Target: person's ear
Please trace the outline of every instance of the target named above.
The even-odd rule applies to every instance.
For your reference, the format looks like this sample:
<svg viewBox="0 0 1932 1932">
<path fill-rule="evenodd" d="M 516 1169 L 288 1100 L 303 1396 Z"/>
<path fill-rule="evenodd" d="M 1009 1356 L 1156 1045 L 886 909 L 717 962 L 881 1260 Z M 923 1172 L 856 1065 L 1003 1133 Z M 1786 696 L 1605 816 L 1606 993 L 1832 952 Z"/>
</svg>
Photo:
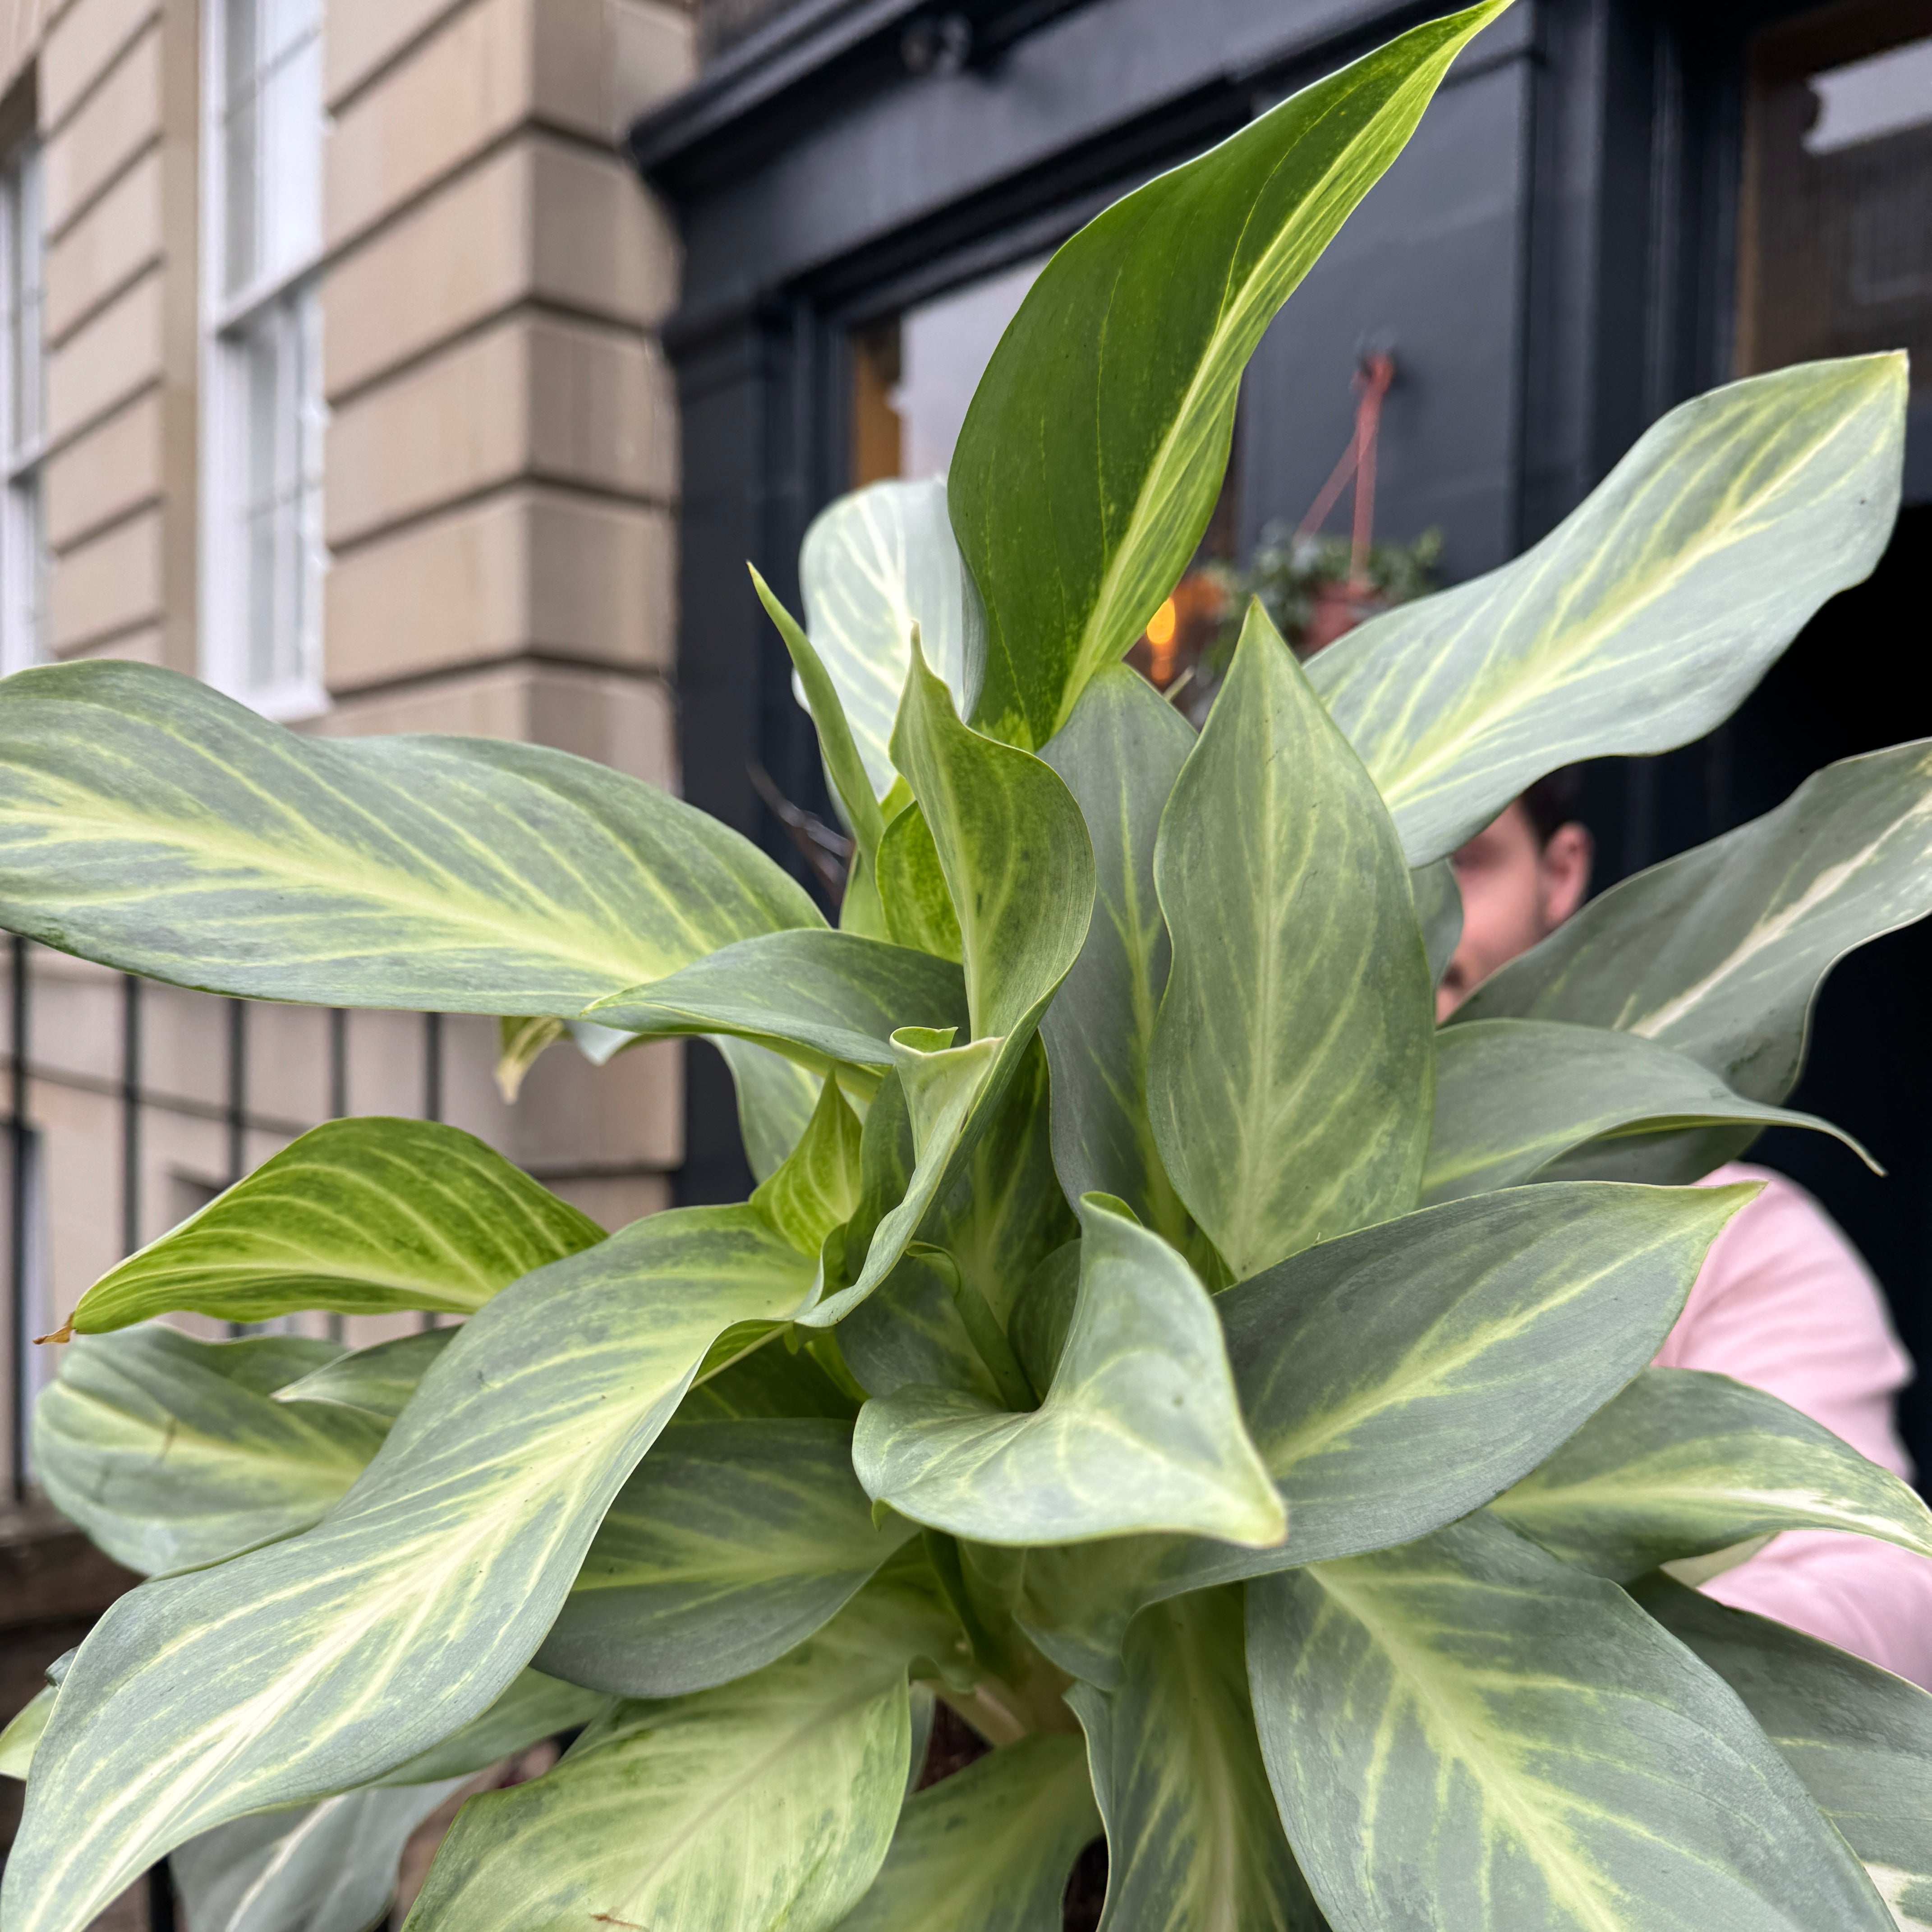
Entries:
<svg viewBox="0 0 1932 1932">
<path fill-rule="evenodd" d="M 1588 891 L 1594 856 L 1594 842 L 1587 828 L 1573 820 L 1558 827 L 1545 844 L 1542 856 L 1544 916 L 1547 928 L 1552 929 L 1564 922 L 1580 906 Z"/>
</svg>

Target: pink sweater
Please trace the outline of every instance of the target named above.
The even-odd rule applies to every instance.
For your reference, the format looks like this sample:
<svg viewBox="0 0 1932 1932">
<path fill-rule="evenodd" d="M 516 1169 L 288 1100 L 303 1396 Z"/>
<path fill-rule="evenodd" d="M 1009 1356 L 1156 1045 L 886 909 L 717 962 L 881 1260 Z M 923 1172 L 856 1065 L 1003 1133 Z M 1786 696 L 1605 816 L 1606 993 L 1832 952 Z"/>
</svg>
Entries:
<svg viewBox="0 0 1932 1932">
<path fill-rule="evenodd" d="M 1761 1168 L 1732 1162 L 1707 1177 L 1706 1186 L 1753 1178 L 1768 1184 L 1758 1198 L 1736 1216 L 1713 1246 L 1679 1319 L 1656 1358 L 1658 1365 L 1718 1372 L 1768 1391 L 1822 1424 L 1866 1456 L 1909 1479 L 1912 1469 L 1893 1423 L 1893 1396 L 1912 1377 L 1913 1366 L 1893 1331 L 1881 1292 L 1860 1257 L 1814 1198 L 1791 1181 Z M 1704 1586 L 1711 1597 L 1798 1628 L 1932 1688 L 1932 1561 L 1890 1544 L 1849 1533 L 1796 1532 L 1783 1534 L 1759 1555 Z"/>
</svg>

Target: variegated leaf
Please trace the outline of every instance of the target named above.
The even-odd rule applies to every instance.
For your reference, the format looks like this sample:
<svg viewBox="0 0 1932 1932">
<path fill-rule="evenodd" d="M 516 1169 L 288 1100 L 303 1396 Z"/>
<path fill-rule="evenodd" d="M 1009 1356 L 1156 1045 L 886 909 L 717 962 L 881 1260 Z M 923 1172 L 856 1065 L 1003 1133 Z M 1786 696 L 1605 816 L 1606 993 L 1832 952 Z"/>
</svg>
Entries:
<svg viewBox="0 0 1932 1932">
<path fill-rule="evenodd" d="M 1411 882 L 1432 982 L 1438 986 L 1460 940 L 1463 922 L 1463 908 L 1455 873 L 1449 861 L 1443 859 L 1411 871 Z"/>
<path fill-rule="evenodd" d="M 740 1131 L 748 1163 L 758 1182 L 769 1178 L 798 1142 L 819 1099 L 821 1076 L 753 1041 L 723 1034 L 706 1036 L 727 1063 L 734 1081 Z"/>
<path fill-rule="evenodd" d="M 232 1321 L 253 1322 L 310 1309 L 358 1314 L 434 1310 L 467 1315 L 520 1276 L 602 1241 L 604 1231 L 469 1134 L 452 1127 L 422 1120 L 370 1117 L 329 1121 L 304 1134 L 196 1213 L 109 1272 L 85 1293 L 68 1325 L 82 1334 L 111 1330 L 162 1313 L 187 1310 Z"/>
<path fill-rule="evenodd" d="M 1360 199 L 1401 150 L 1456 54 L 1508 2 L 1489 2 L 1418 27 L 1285 101 L 1203 155 L 1156 177 L 1083 228 L 1047 263 L 1002 338 L 976 391 L 958 440 L 948 484 L 952 523 L 984 606 L 984 633 L 968 663 L 976 724 L 1010 742 L 1041 747 L 1065 724 L 1087 680 L 1125 652 L 1186 569 L 1210 517 L 1226 471 L 1240 374 L 1269 323 Z"/>
<path fill-rule="evenodd" d="M 1094 914 L 1081 952 L 1041 1024 L 1052 1070 L 1054 1160 L 1069 1200 L 1096 1190 L 1121 1198 L 1146 1223 L 1178 1246 L 1186 1238 L 1186 1213 L 1162 1163 L 1148 1113 L 1148 1070 L 1156 1013 L 1168 981 L 1172 946 L 1154 886 L 1154 850 L 1162 812 L 1196 740 L 1185 719 L 1135 671 L 1114 664 L 1097 673 L 1042 756 L 1064 780 L 1082 810 L 1094 850 L 1097 882 Z"/>
<path fill-rule="evenodd" d="M 882 838 L 878 880 L 881 915 L 895 943 L 957 962 L 963 958 L 963 942 L 958 919 L 926 816 L 916 803 L 910 803 L 893 817 Z"/>
<path fill-rule="evenodd" d="M 1706 1932 L 1714 1927 L 1764 1932 L 1892 1932 L 1888 1914 L 1859 1865 L 1736 1696 L 1610 1584 L 1574 1570 L 1484 1515 L 1404 1547 L 1272 1576 L 1248 1585 L 1248 1664 L 1262 1750 L 1291 1841 L 1334 1932 Z"/>
<path fill-rule="evenodd" d="M 848 1220 L 858 1203 L 861 1124 L 841 1093 L 837 1078 L 826 1077 L 817 1106 L 802 1136 L 778 1168 L 754 1190 L 752 1203 L 796 1247 L 816 1260 L 826 1236 Z"/>
<path fill-rule="evenodd" d="M 326 1004 L 568 1017 L 604 994 L 662 976 L 740 938 L 823 922 L 802 888 L 736 832 L 666 793 L 593 762 L 535 745 L 494 740 L 406 736 L 333 739 L 290 733 L 190 677 L 137 663 L 101 661 L 40 667 L 0 692 L 0 926 L 126 970 L 224 994 Z"/>
<path fill-rule="evenodd" d="M 607 1694 L 570 1683 L 532 1669 L 520 1670 L 490 1708 L 447 1736 L 388 1771 L 366 1788 L 400 1787 L 472 1775 L 548 1737 L 579 1728 L 606 1709 L 610 1700 Z"/>
<path fill-rule="evenodd" d="M 288 1336 L 207 1343 L 160 1324 L 146 1324 L 108 1336 L 80 1338 L 64 1351 L 59 1375 L 35 1406 L 32 1442 L 37 1473 L 50 1500 L 115 1559 L 143 1574 L 197 1568 L 310 1528 L 349 1490 L 380 1445 L 386 1425 L 351 1408 L 272 1399 L 280 1388 L 341 1355 L 340 1345 Z"/>
<path fill-rule="evenodd" d="M 454 1340 L 459 1330 L 454 1326 L 407 1334 L 340 1355 L 274 1391 L 276 1402 L 334 1404 L 356 1410 L 387 1425 L 400 1414 L 430 1365 Z"/>
<path fill-rule="evenodd" d="M 991 1406 L 1001 1406 L 1005 1390 L 974 1340 L 961 1307 L 964 1287 L 956 1260 L 944 1250 L 915 1244 L 876 1292 L 839 1323 L 837 1339 L 842 1357 L 853 1376 L 872 1398 L 887 1396 L 904 1388 L 922 1384 L 970 1392 Z"/>
<path fill-rule="evenodd" d="M 1496 1514 L 1556 1554 L 1615 1581 L 1629 1581 L 1669 1561 L 1702 1556 L 1765 1534 L 1796 1528 L 1840 1530 L 1878 1538 L 1932 1558 L 1932 1511 L 1900 1478 L 1861 1456 L 1831 1432 L 1773 1396 L 1718 1374 L 1651 1367 L 1589 1420 L 1568 1443 L 1495 1503 Z"/>
<path fill-rule="evenodd" d="M 1731 712 L 1822 602 L 1870 573 L 1888 541 L 1899 500 L 1907 387 L 1903 354 L 1798 364 L 1718 388 L 1680 405 L 1652 428 L 1585 502 L 1538 544 L 1489 574 L 1375 617 L 1312 662 L 1310 678 L 1387 798 L 1412 862 L 1419 866 L 1453 851 L 1540 775 L 1588 757 L 1659 752 L 1700 736 Z"/>
<path fill-rule="evenodd" d="M 536 1660 L 545 1672 L 629 1698 L 674 1696 L 723 1684 L 762 1667 L 809 1636 L 844 1606 L 916 1530 L 890 1515 L 875 1527 L 870 1504 L 852 1473 L 850 1424 L 830 1419 L 681 1423 L 654 1447 L 614 1501 Z"/>
<path fill-rule="evenodd" d="M 832 792 L 854 834 L 855 868 L 875 866 L 885 820 L 838 688 L 818 652 L 754 567 L 750 572 L 756 593 L 783 640 L 794 665 L 794 693 L 812 718 Z"/>
<path fill-rule="evenodd" d="M 0 1775 L 24 1781 L 28 1778 L 39 1739 L 44 1732 L 58 1694 L 56 1688 L 50 1684 L 44 1688 L 0 1730 Z"/>
<path fill-rule="evenodd" d="M 1050 766 L 1027 753 L 982 736 L 959 722 L 947 690 L 916 645 L 892 738 L 893 757 L 907 778 L 929 830 L 960 924 L 967 998 L 974 1037 L 1024 1038 L 1078 957 L 1088 929 L 1095 894 L 1094 860 L 1080 807 Z"/>
<path fill-rule="evenodd" d="M 599 1023 L 644 1036 L 727 1034 L 742 1036 L 821 1072 L 831 1064 L 880 1071 L 892 1064 L 890 1036 L 899 1027 L 956 1028 L 964 1024 L 968 1010 L 959 968 L 927 953 L 848 933 L 822 931 L 774 934 L 722 949 L 666 979 L 620 993 L 590 1009 Z"/>
<path fill-rule="evenodd" d="M 1161 822 L 1154 872 L 1173 945 L 1173 967 L 1153 1034 L 1148 1089 L 1154 1136 L 1174 1188 L 1238 1279 L 1304 1248 L 1414 1206 L 1428 1137 L 1435 1027 L 1431 983 L 1409 880 L 1394 831 L 1369 778 L 1310 690 L 1306 679 L 1256 602 L 1251 606 L 1226 682 L 1176 783 Z"/>
<path fill-rule="evenodd" d="M 1251 1546 L 1278 1544 L 1286 1524 L 1280 1499 L 1243 1426 L 1214 1305 L 1181 1257 L 1107 1196 L 1089 1196 L 1083 1203 L 1079 1298 L 1052 1382 L 1037 1411 L 1012 1414 L 967 1391 L 915 1385 L 868 1402 L 860 1415 L 853 1462 L 866 1492 L 916 1520 L 983 1543 L 1008 1546 L 1072 1542 L 1149 1530 L 1188 1531 Z"/>
<path fill-rule="evenodd" d="M 876 797 L 884 800 L 896 776 L 890 746 L 893 724 L 908 674 L 913 628 L 917 626 L 926 658 L 963 706 L 964 628 L 962 567 L 947 515 L 945 484 L 937 479 L 878 482 L 839 499 L 817 517 L 807 530 L 800 556 L 800 578 L 810 640 L 836 689 Z"/>
<path fill-rule="evenodd" d="M 726 1330 L 784 1321 L 809 1293 L 810 1265 L 749 1208 L 676 1210 L 637 1222 L 596 1248 L 528 1275 L 474 1316 L 434 1365 L 367 1472 L 318 1528 L 210 1570 L 156 1581 L 120 1599 L 94 1628 L 65 1681 L 1 1892 L 9 1932 L 76 1932 L 155 1857 L 199 1832 L 254 1810 L 305 1802 L 376 1778 L 470 1720 L 499 1696 L 549 1628 L 610 1501 L 673 1412 L 710 1347 Z"/>
<path fill-rule="evenodd" d="M 840 1932 L 1061 1932 L 1062 1899 L 1076 1857 L 1101 1828 L 1084 1753 L 1078 1738 L 1034 1734 L 994 1752 L 910 1798 L 902 1814 L 884 1864 L 869 1891 L 840 1925 Z"/>
<path fill-rule="evenodd" d="M 407 1923 L 407 1932 L 568 1932 L 593 1924 L 668 1932 L 826 1932 L 864 1894 L 885 1857 L 907 1782 L 910 1738 L 908 1666 L 955 1641 L 951 1622 L 927 1598 L 880 1580 L 817 1635 L 752 1676 L 684 1699 L 622 1703 L 580 1738 L 554 1771 L 532 1783 L 470 1801 L 458 1818 Z"/>
<path fill-rule="evenodd" d="M 1114 1681 L 1122 1631 L 1140 1606 L 1210 1584 L 1408 1541 L 1464 1515 L 1530 1472 L 1648 1361 L 1674 1322 L 1712 1240 L 1755 1187 L 1679 1190 L 1570 1182 L 1500 1192 L 1432 1208 L 1311 1250 L 1216 1298 L 1248 1427 L 1288 1508 L 1288 1538 L 1279 1550 L 1250 1553 L 1195 1538 L 1147 1538 L 1028 1555 L 1024 1616 L 1030 1634 L 1064 1669 L 1104 1684 Z"/>
<path fill-rule="evenodd" d="M 1102 1932 L 1327 1932 L 1275 1814 L 1257 1742 L 1244 1670 L 1242 1598 L 1238 1588 L 1202 1592 L 1159 1605 L 1137 1620 L 1129 1636 L 1122 1683 L 1113 1693 L 1078 1684 L 1067 1694 L 1087 1732 L 1095 1789 L 1106 1826 L 1110 1864 Z"/>
<path fill-rule="evenodd" d="M 1792 1091 L 1804 1063 L 1813 1007 L 1824 976 L 1846 952 L 1932 911 L 1932 742 L 1919 742 L 1841 761 L 1814 775 L 1773 812 L 1613 886 L 1528 954 L 1496 973 L 1459 1009 L 1456 1022 L 1508 1018 L 1567 1021 L 1631 1032 L 1689 1055 L 1748 1098 L 1775 1103 Z"/>
<path fill-rule="evenodd" d="M 1534 1178 L 1595 1178 L 1688 1185 L 1737 1155 L 1764 1129 L 1782 1125 L 1830 1133 L 1862 1155 L 1851 1137 L 1818 1118 L 1739 1097 L 1716 1075 L 1687 1056 L 1629 1034 L 1557 1022 L 1503 1020 L 1448 1028 L 1438 1037 L 1434 1122 L 1423 1182 L 1423 1199 L 1432 1203 L 1502 1188 Z"/>
<path fill-rule="evenodd" d="M 1634 1592 L 1642 1606 L 1730 1684 L 1805 1786 L 1816 1805 L 1856 1852 L 1904 1932 L 1921 1932 L 1932 1924 L 1932 1695 L 1877 1666 L 1772 1621 L 1726 1607 L 1662 1576 L 1646 1579 Z"/>
</svg>

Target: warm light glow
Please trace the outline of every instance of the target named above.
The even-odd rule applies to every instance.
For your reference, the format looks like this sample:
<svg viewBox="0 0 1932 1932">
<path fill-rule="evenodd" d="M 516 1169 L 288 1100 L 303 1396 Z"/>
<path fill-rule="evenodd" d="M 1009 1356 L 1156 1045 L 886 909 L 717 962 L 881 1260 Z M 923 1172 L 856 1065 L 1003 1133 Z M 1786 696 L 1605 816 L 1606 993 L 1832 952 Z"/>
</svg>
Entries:
<svg viewBox="0 0 1932 1932">
<path fill-rule="evenodd" d="M 1145 634 L 1150 644 L 1158 650 L 1165 650 L 1173 640 L 1178 625 L 1178 612 L 1174 598 L 1172 596 L 1164 602 L 1147 624 Z"/>
</svg>

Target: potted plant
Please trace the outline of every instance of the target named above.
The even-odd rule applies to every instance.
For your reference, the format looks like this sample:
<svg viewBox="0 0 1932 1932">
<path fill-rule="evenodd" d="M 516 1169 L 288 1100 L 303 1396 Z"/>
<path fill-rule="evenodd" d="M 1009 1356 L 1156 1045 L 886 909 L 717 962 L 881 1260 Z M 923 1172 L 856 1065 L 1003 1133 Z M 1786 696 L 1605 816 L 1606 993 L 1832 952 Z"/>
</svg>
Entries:
<svg viewBox="0 0 1932 1932">
<path fill-rule="evenodd" d="M 320 1127 L 88 1291 L 36 1437 L 50 1493 L 112 1551 L 157 1574 L 113 1607 L 0 1751 L 28 1780 L 25 1825 L 4 1877 L 5 1932 L 74 1932 L 158 1858 L 256 1898 L 292 1869 L 343 1874 L 467 1773 L 542 1735 L 583 1727 L 548 1774 L 464 1806 L 407 1922 L 412 1929 L 1052 1928 L 1076 1854 L 1104 1831 L 1112 1928 L 1883 1928 L 1932 1916 L 1926 1695 L 1832 1649 L 1702 1600 L 1663 1570 L 1788 1526 L 1848 1528 L 1932 1554 L 1932 1518 L 1908 1488 L 1774 1400 L 1721 1378 L 1646 1367 L 1742 1189 L 1682 1186 L 1786 1112 L 1817 985 L 1844 950 L 1932 907 L 1932 750 L 1909 746 L 1828 769 L 1779 812 L 1612 892 L 1438 1034 L 1430 994 L 1459 919 L 1443 856 L 1540 772 L 1586 755 L 1658 751 L 1714 726 L 1822 601 L 1870 568 L 1897 502 L 1906 378 L 1898 357 L 1807 365 L 1719 390 L 1665 417 L 1568 521 L 1514 564 L 1377 616 L 1303 668 L 1256 608 L 1199 735 L 1118 661 L 1178 577 L 1215 501 L 1242 364 L 1277 307 L 1408 135 L 1448 65 L 1504 0 L 1409 32 L 1102 214 L 1043 272 L 980 386 L 948 486 L 885 485 L 820 520 L 806 554 L 807 630 L 772 600 L 856 849 L 839 926 L 745 839 L 659 791 L 550 750 L 499 742 L 294 736 L 189 680 L 133 664 L 57 665 L 0 683 L 0 921 L 109 965 L 236 996 L 506 1015 L 521 1052 L 547 1022 L 727 1042 L 760 1184 L 745 1204 L 669 1210 L 608 1235 L 453 1128 L 370 1119 Z M 445 1309 L 466 1322 L 358 1352 L 282 1336 L 199 1343 L 150 1319 L 186 1309 L 243 1322 L 308 1310 Z M 935 1694 L 995 1748 L 909 1798 Z"/>
</svg>

